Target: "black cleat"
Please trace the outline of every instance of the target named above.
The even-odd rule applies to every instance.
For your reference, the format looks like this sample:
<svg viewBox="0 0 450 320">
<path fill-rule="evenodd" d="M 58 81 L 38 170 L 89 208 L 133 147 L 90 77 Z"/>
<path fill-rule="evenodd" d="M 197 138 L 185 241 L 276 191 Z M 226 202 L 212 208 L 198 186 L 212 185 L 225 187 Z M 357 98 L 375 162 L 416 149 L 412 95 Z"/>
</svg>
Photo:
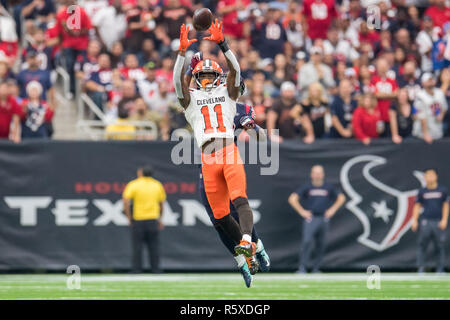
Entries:
<svg viewBox="0 0 450 320">
<path fill-rule="evenodd" d="M 250 257 L 252 258 L 246 258 L 246 261 L 251 275 L 255 275 L 259 269 L 259 264 L 257 260 L 256 260 L 254 256 Z"/>
</svg>

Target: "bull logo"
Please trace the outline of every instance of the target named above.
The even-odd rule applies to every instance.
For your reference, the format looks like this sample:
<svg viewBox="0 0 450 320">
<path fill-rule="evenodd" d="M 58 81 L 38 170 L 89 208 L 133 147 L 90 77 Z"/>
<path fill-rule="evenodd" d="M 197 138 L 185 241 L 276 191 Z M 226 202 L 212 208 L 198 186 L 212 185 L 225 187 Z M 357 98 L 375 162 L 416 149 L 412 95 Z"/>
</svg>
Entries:
<svg viewBox="0 0 450 320">
<path fill-rule="evenodd" d="M 349 199 L 345 207 L 358 218 L 363 227 L 363 233 L 358 237 L 358 241 L 362 244 L 376 251 L 382 251 L 396 244 L 410 227 L 413 209 L 418 189 L 406 191 L 401 191 L 390 186 L 382 182 L 374 177 L 370 171 L 374 168 L 388 163 L 385 158 L 373 155 L 361 155 L 348 160 L 343 166 L 340 173 L 340 178 L 341 184 Z M 415 171 L 412 173 L 422 187 L 425 186 L 423 172 Z M 355 177 L 350 180 L 350 176 Z M 371 201 L 366 199 L 370 197 Z M 364 194 L 359 193 L 361 190 Z"/>
</svg>

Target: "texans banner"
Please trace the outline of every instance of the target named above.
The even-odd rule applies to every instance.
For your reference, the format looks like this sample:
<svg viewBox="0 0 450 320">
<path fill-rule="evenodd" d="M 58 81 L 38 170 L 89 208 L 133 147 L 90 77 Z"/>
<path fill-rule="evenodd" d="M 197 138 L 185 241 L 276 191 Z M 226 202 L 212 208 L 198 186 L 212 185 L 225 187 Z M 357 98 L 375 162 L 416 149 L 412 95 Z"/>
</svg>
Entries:
<svg viewBox="0 0 450 320">
<path fill-rule="evenodd" d="M 149 163 L 155 168 L 155 177 L 163 183 L 167 196 L 163 217 L 165 228 L 161 233 L 162 255 L 162 268 L 166 270 L 235 270 L 235 263 L 220 241 L 203 207 L 197 191 L 199 168 L 194 164 L 175 164 L 171 158 L 175 142 L 118 141 L 114 142 L 69 142 L 63 141 L 11 143 L 0 142 L 0 270 L 29 270 L 33 269 L 64 270 L 70 265 L 77 265 L 83 270 L 128 270 L 131 262 L 131 232 L 122 210 L 121 194 L 127 182 L 135 178 L 137 167 Z M 396 145 L 388 141 L 377 141 L 367 148 L 357 141 L 324 140 L 308 145 L 298 142 L 284 142 L 272 155 L 278 168 L 275 175 L 262 175 L 260 164 L 246 164 L 249 202 L 253 210 L 257 230 L 271 258 L 273 271 L 292 271 L 298 268 L 303 221 L 287 202 L 289 195 L 300 185 L 309 181 L 310 169 L 314 164 L 324 165 L 327 181 L 337 186 L 346 197 L 346 203 L 331 220 L 323 266 L 323 270 L 364 270 L 370 265 L 378 265 L 381 269 L 410 270 L 415 267 L 418 235 L 410 230 L 412 211 L 418 189 L 424 185 L 423 173 L 428 167 L 437 169 L 440 183 L 450 188 L 450 140 L 436 141 L 431 146 L 415 139 Z M 433 248 L 430 244 L 428 260 L 431 266 L 435 262 Z M 446 266 L 450 266 L 450 243 L 447 247 Z M 447 227 L 447 238 L 450 242 L 450 231 Z"/>
</svg>

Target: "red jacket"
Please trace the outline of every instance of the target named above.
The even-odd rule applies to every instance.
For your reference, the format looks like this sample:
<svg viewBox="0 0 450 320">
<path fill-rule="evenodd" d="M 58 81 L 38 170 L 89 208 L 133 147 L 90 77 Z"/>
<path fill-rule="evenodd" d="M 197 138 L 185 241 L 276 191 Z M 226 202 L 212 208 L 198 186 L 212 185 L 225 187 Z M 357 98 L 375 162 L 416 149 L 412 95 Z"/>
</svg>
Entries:
<svg viewBox="0 0 450 320">
<path fill-rule="evenodd" d="M 431 17 L 435 26 L 439 26 L 442 29 L 445 22 L 450 21 L 450 7 L 445 6 L 445 8 L 441 9 L 436 6 L 431 6 L 425 11 L 425 15 L 427 15 Z"/>
<path fill-rule="evenodd" d="M 318 38 L 323 39 L 327 38 L 326 34 L 328 29 L 332 22 L 337 16 L 337 12 L 336 7 L 335 0 L 304 0 L 303 3 L 303 13 L 306 19 L 308 27 L 308 36 L 313 40 Z"/>
<path fill-rule="evenodd" d="M 74 10 L 70 11 L 67 7 L 63 7 L 57 14 L 56 19 L 56 29 L 58 34 L 61 38 L 62 42 L 61 44 L 62 48 L 70 48 L 80 50 L 86 50 L 89 42 L 89 34 L 78 34 L 81 30 L 85 31 L 91 29 L 92 27 L 90 19 L 84 9 L 77 5 L 76 5 Z"/>
<path fill-rule="evenodd" d="M 12 119 L 14 115 L 22 116 L 23 113 L 21 108 L 17 103 L 15 97 L 9 96 L 4 103 L 0 102 L 0 138 L 8 138 L 10 131 L 10 124 Z"/>
<path fill-rule="evenodd" d="M 383 78 L 377 75 L 373 75 L 370 86 L 373 94 L 382 93 L 389 94 L 394 92 L 399 89 L 396 80 L 387 77 Z M 389 122 L 389 110 L 392 100 L 390 99 L 378 99 L 378 103 L 377 107 L 381 114 L 382 121 Z"/>
<path fill-rule="evenodd" d="M 354 134 L 357 139 L 362 140 L 368 137 L 371 138 L 378 138 L 377 126 L 377 122 L 382 120 L 381 118 L 379 110 L 375 109 L 370 114 L 364 107 L 359 107 L 354 110 L 352 121 L 353 130 Z"/>
</svg>

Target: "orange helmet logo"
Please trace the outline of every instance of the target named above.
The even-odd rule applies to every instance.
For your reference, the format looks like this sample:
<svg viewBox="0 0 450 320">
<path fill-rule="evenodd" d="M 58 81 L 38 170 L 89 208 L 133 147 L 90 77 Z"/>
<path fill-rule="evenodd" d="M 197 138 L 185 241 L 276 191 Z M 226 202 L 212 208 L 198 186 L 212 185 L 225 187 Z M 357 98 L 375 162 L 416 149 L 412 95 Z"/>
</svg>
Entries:
<svg viewBox="0 0 450 320">
<path fill-rule="evenodd" d="M 212 60 L 208 59 L 204 60 L 203 60 L 198 63 L 197 64 L 193 71 L 193 75 L 194 74 L 204 71 L 202 72 L 216 72 L 221 74 L 224 72 L 223 71 L 219 64 L 216 62 Z"/>
</svg>

